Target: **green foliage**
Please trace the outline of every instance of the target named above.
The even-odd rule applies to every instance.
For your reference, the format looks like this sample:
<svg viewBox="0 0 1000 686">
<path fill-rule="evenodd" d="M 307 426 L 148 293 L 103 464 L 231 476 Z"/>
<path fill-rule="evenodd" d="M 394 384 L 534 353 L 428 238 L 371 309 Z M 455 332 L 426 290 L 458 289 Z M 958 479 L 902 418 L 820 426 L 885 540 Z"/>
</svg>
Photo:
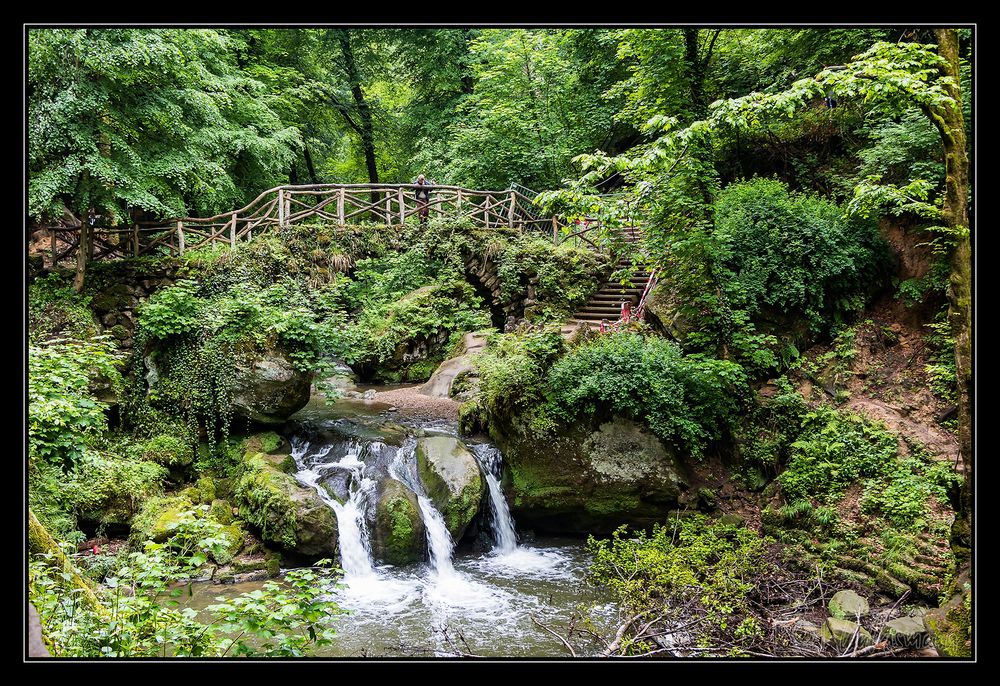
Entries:
<svg viewBox="0 0 1000 686">
<path fill-rule="evenodd" d="M 182 466 L 191 462 L 193 456 L 191 446 L 184 441 L 182 437 L 169 434 L 159 434 L 148 439 L 139 441 L 128 441 L 125 450 L 125 454 L 134 460 L 144 460 L 168 467 Z"/>
<path fill-rule="evenodd" d="M 192 279 L 182 279 L 173 285 L 158 291 L 145 303 L 140 311 L 141 323 L 151 335 L 161 340 L 173 335 L 183 335 L 191 332 L 199 325 L 199 304 L 196 293 L 197 285 Z"/>
<path fill-rule="evenodd" d="M 702 648 L 721 650 L 731 645 L 746 646 L 759 636 L 759 617 L 753 599 L 769 542 L 747 529 L 709 520 L 701 515 L 692 515 L 663 525 L 655 524 L 651 534 L 640 531 L 631 536 L 624 527 L 617 529 L 609 540 L 588 539 L 588 548 L 594 557 L 588 573 L 591 581 L 609 590 L 625 615 L 638 614 L 642 619 L 637 625 L 661 621 L 667 628 L 678 622 L 687 625 Z M 654 647 L 649 640 L 627 634 L 620 650 L 624 654 L 644 653 Z"/>
<path fill-rule="evenodd" d="M 700 456 L 711 441 L 720 439 L 729 431 L 741 408 L 740 398 L 745 394 L 746 377 L 740 366 L 728 361 L 682 355 L 678 346 L 666 340 L 629 333 L 618 333 L 601 337 L 578 347 L 556 363 L 546 379 L 545 388 L 552 414 L 565 421 L 578 421 L 597 416 L 616 414 L 647 422 L 654 432 L 663 439 Z"/>
<path fill-rule="evenodd" d="M 237 67 L 233 42 L 221 31 L 206 29 L 38 29 L 28 32 L 29 215 L 62 217 L 64 204 L 82 218 L 90 206 L 113 223 L 126 220 L 132 207 L 160 215 L 184 215 L 186 206 L 209 214 L 239 206 L 258 192 L 281 181 L 301 137 L 296 129 L 282 126 L 259 82 L 246 77 Z"/>
<path fill-rule="evenodd" d="M 558 331 L 544 331 L 519 334 L 496 334 L 489 337 L 487 348 L 475 358 L 475 363 L 480 375 L 479 403 L 488 413 L 499 418 L 508 418 L 539 403 L 543 397 L 543 383 L 547 370 L 563 350 L 563 340 Z"/>
<path fill-rule="evenodd" d="M 233 599 L 217 598 L 219 603 L 206 608 L 219 618 L 218 630 L 234 637 L 221 640 L 222 655 L 253 657 L 307 657 L 314 648 L 331 644 L 336 633 L 333 627 L 339 614 L 344 612 L 325 597 L 335 577 L 334 573 L 320 567 L 290 570 L 283 579 L 283 586 L 268 580 L 261 589 L 242 594 Z M 318 564 L 330 564 L 329 559 Z M 254 637 L 249 641 L 243 636 Z"/>
<path fill-rule="evenodd" d="M 220 657 L 231 653 L 246 656 L 303 656 L 315 647 L 328 644 L 333 635 L 331 625 L 341 610 L 324 596 L 336 577 L 328 570 L 294 570 L 287 575 L 284 587 L 269 581 L 263 588 L 207 608 L 212 620 L 205 622 L 193 608 L 182 607 L 178 598 L 190 592 L 191 578 L 210 555 L 217 555 L 220 547 L 228 545 L 222 526 L 203 516 L 208 506 L 183 512 L 174 521 L 169 537 L 162 543 L 147 543 L 144 550 L 121 554 L 113 558 L 115 567 L 106 574 L 99 594 L 104 606 L 97 608 L 81 601 L 82 590 L 68 585 L 71 573 L 51 564 L 43 555 L 29 563 L 29 597 L 38 612 L 55 655 L 63 657 Z"/>
<path fill-rule="evenodd" d="M 887 258 L 887 250 L 873 222 L 845 218 L 837 205 L 814 196 L 790 194 L 782 182 L 757 179 L 727 186 L 716 203 L 716 236 L 719 242 L 719 269 L 730 303 L 754 317 L 766 308 L 788 313 L 801 313 L 817 329 L 827 320 L 838 321 L 864 304 L 855 296 L 865 293 L 877 282 Z"/>
<path fill-rule="evenodd" d="M 40 345 L 46 340 L 56 338 L 76 340 L 89 338 L 99 333 L 93 313 L 89 310 L 90 296 L 75 293 L 68 281 L 61 275 L 53 273 L 32 282 L 28 288 L 28 303 L 27 318 L 29 344 Z"/>
<path fill-rule="evenodd" d="M 66 484 L 67 495 L 81 517 L 91 520 L 126 525 L 146 499 L 161 491 L 167 474 L 166 468 L 153 462 L 118 458 L 114 456 L 91 453 L 78 464 Z"/>
<path fill-rule="evenodd" d="M 785 377 L 777 379 L 778 393 L 770 398 L 759 397 L 739 425 L 735 435 L 741 456 L 742 477 L 747 486 L 754 490 L 759 490 L 771 479 L 777 476 L 779 470 L 789 457 L 790 445 L 799 434 L 802 419 L 807 411 L 807 406 L 801 395 L 794 389 Z"/>
<path fill-rule="evenodd" d="M 849 486 L 856 483 L 862 485 L 861 510 L 881 517 L 901 530 L 920 530 L 926 528 L 931 496 L 944 504 L 948 499 L 948 491 L 960 481 L 960 476 L 948 462 L 935 461 L 925 450 L 915 449 L 910 457 L 900 457 L 897 436 L 860 416 L 825 408 L 820 408 L 803 416 L 799 438 L 790 444 L 791 454 L 786 468 L 778 478 L 786 505 L 782 512 L 787 521 L 798 519 L 815 505 L 835 505 Z M 807 524 L 811 517 L 829 525 L 833 519 L 821 509 L 804 518 Z"/>
<path fill-rule="evenodd" d="M 101 377 L 115 384 L 122 383 L 113 345 L 107 337 L 100 336 L 87 339 L 74 341 L 58 339 L 50 340 L 44 345 L 30 345 L 28 352 L 28 446 L 29 460 L 43 460 L 69 468 L 81 460 L 88 446 L 107 429 L 103 405 L 94 399 L 89 389 L 93 379 Z"/>
<path fill-rule="evenodd" d="M 566 244 L 553 246 L 551 241 L 530 235 L 523 235 L 511 240 L 504 245 L 497 256 L 498 272 L 502 296 L 508 301 L 522 298 L 531 280 L 536 278 L 535 299 L 541 304 L 541 311 L 528 319 L 539 322 L 564 321 L 599 288 L 598 278 L 602 270 L 601 258 L 591 250 Z"/>
</svg>

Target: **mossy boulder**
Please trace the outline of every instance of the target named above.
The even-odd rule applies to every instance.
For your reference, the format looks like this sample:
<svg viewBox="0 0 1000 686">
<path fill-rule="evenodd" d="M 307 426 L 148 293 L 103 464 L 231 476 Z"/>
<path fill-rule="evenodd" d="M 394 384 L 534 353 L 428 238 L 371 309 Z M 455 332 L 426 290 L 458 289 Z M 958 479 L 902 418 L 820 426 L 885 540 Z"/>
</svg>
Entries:
<svg viewBox="0 0 1000 686">
<path fill-rule="evenodd" d="M 828 607 L 829 612 L 834 618 L 841 619 L 855 619 L 869 615 L 870 609 L 868 601 L 853 590 L 843 590 L 836 592 L 829 602 Z"/>
<path fill-rule="evenodd" d="M 971 618 L 972 590 L 969 572 L 963 570 L 947 588 L 949 599 L 941 606 L 927 612 L 923 617 L 923 623 L 938 653 L 943 657 L 971 657 Z"/>
<path fill-rule="evenodd" d="M 332 557 L 337 551 L 337 517 L 313 489 L 302 486 L 290 475 L 280 469 L 287 455 L 269 455 L 259 452 L 245 454 L 240 476 L 235 486 L 233 498 L 241 517 L 258 528 L 264 541 L 271 542 L 308 557 Z"/>
<path fill-rule="evenodd" d="M 418 471 L 428 496 L 442 515 L 449 531 L 455 541 L 460 540 L 466 529 L 478 511 L 483 498 L 484 484 L 478 464 L 473 456 L 459 440 L 445 436 L 419 438 L 416 448 Z"/>
<path fill-rule="evenodd" d="M 893 646 L 915 648 L 924 647 L 928 638 L 922 617 L 901 617 L 885 623 L 886 624 L 883 632 Z"/>
<path fill-rule="evenodd" d="M 289 354 L 277 343 L 262 353 L 257 354 L 247 361 L 239 361 L 236 370 L 236 382 L 233 394 L 233 409 L 236 415 L 264 424 L 280 424 L 308 403 L 311 389 L 312 373 L 296 369 Z"/>
<path fill-rule="evenodd" d="M 198 505 L 185 495 L 157 497 L 148 499 L 141 510 L 132 520 L 131 542 L 135 545 L 141 545 L 144 541 L 164 542 L 178 533 L 178 529 L 185 519 L 193 513 L 193 519 L 206 519 L 214 522 L 214 537 L 218 542 L 210 551 L 210 557 L 219 564 L 227 564 L 243 548 L 245 533 L 238 522 L 234 522 L 230 513 L 226 521 L 221 521 L 214 516 L 212 509 Z"/>
<path fill-rule="evenodd" d="M 824 642 L 832 643 L 840 648 L 849 646 L 857 633 L 856 649 L 873 645 L 873 640 L 869 631 L 852 621 L 829 617 L 820 628 L 820 637 Z"/>
<path fill-rule="evenodd" d="M 373 553 L 375 558 L 388 564 L 399 565 L 417 562 L 425 559 L 426 544 L 425 529 L 416 496 L 407 486 L 394 479 L 385 479 L 379 483 L 375 511 L 375 524 L 373 534 Z"/>
<path fill-rule="evenodd" d="M 684 312 L 684 301 L 678 295 L 664 284 L 654 288 L 648 297 L 645 306 L 645 317 L 654 329 L 674 340 L 682 343 L 693 330 L 692 325 Z"/>
<path fill-rule="evenodd" d="M 630 420 L 614 418 L 609 421 L 592 426 L 579 425 L 538 436 L 530 427 L 503 427 L 494 421 L 489 424 L 490 434 L 503 453 L 510 477 L 507 488 L 513 515 L 521 526 L 545 533 L 607 535 L 623 524 L 646 529 L 658 522 L 662 523 L 678 505 L 678 499 L 687 488 L 688 479 L 683 464 L 672 451 L 644 427 Z"/>
</svg>

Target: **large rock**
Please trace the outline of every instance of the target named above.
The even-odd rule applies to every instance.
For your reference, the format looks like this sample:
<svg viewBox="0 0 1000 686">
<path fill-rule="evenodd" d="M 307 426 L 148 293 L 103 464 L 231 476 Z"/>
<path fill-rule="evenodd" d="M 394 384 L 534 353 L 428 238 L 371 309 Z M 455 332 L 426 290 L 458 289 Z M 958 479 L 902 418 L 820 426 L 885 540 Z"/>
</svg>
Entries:
<svg viewBox="0 0 1000 686">
<path fill-rule="evenodd" d="M 236 385 L 233 396 L 233 407 L 235 414 L 263 424 L 279 424 L 309 403 L 312 374 L 295 368 L 289 356 L 279 345 L 251 359 L 237 364 L 236 375 Z"/>
<path fill-rule="evenodd" d="M 186 521 L 193 525 L 197 519 L 208 519 L 215 523 L 216 538 L 219 542 L 209 551 L 211 559 L 221 564 L 226 564 L 243 548 L 245 533 L 242 528 L 232 520 L 231 511 L 224 519 L 211 509 L 200 507 L 185 494 L 175 496 L 155 497 L 147 499 L 139 513 L 132 519 L 130 538 L 137 545 L 147 541 L 161 543 L 180 533 Z"/>
<path fill-rule="evenodd" d="M 873 641 L 871 633 L 856 623 L 851 621 L 829 617 L 820 629 L 820 637 L 824 642 L 832 643 L 840 648 L 845 648 L 850 645 L 856 633 L 857 641 L 853 648 L 860 648 L 872 645 Z"/>
<path fill-rule="evenodd" d="M 429 498 L 441 513 L 450 533 L 455 541 L 459 540 L 478 511 L 483 497 L 484 489 L 483 479 L 478 464 L 473 456 L 458 439 L 444 436 L 436 436 L 418 439 L 416 450 L 419 475 Z"/>
<path fill-rule="evenodd" d="M 248 453 L 245 457 L 233 497 L 239 508 L 240 516 L 260 530 L 262 539 L 307 557 L 333 557 L 337 550 L 337 522 L 335 514 L 314 489 L 302 485 L 292 476 L 281 470 L 288 455 L 256 453 Z"/>
<path fill-rule="evenodd" d="M 916 648 L 925 648 L 928 638 L 922 617 L 900 617 L 886 623 L 883 633 L 889 639 L 891 644 L 899 647 Z"/>
<path fill-rule="evenodd" d="M 947 590 L 951 598 L 939 607 L 928 611 L 923 617 L 923 623 L 939 655 L 943 657 L 971 657 L 971 618 L 972 590 L 969 572 L 965 570 L 956 577 Z"/>
<path fill-rule="evenodd" d="M 421 386 L 420 392 L 431 397 L 444 398 L 454 397 L 459 400 L 467 400 L 474 395 L 478 388 L 478 375 L 473 363 L 473 357 L 486 347 L 486 339 L 482 334 L 468 333 L 462 339 L 461 352 L 456 356 L 446 360 L 438 367 L 427 382 Z"/>
<path fill-rule="evenodd" d="M 869 615 L 870 609 L 868 601 L 852 590 L 843 590 L 834 594 L 828 605 L 828 609 L 831 615 L 838 619 L 855 619 Z"/>
<path fill-rule="evenodd" d="M 659 332 L 679 342 L 683 343 L 688 334 L 692 332 L 692 326 L 683 312 L 684 301 L 663 283 L 653 289 L 647 299 L 645 307 L 645 319 Z"/>
<path fill-rule="evenodd" d="M 425 529 L 416 496 L 407 486 L 397 480 L 389 478 L 382 480 L 379 484 L 375 510 L 375 524 L 372 540 L 374 557 L 386 563 L 397 565 L 412 563 L 425 559 L 426 544 Z"/>
<path fill-rule="evenodd" d="M 607 535 L 623 523 L 646 529 L 656 522 L 663 522 L 687 485 L 686 471 L 671 450 L 645 428 L 630 420 L 615 418 L 596 427 L 574 426 L 545 437 L 537 437 L 528 430 L 504 430 L 492 423 L 489 431 L 502 451 L 510 474 L 509 491 L 513 514 L 521 527 L 551 533 Z"/>
</svg>

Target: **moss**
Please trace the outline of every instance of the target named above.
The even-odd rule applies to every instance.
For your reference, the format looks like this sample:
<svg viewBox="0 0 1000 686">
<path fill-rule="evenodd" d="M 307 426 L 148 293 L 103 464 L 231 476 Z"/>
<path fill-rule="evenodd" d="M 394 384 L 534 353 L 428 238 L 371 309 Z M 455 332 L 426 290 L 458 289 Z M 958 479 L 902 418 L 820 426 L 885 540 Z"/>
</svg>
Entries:
<svg viewBox="0 0 1000 686">
<path fill-rule="evenodd" d="M 285 446 L 286 442 L 284 438 L 272 431 L 268 431 L 254 435 L 247 440 L 245 447 L 246 452 L 253 453 L 263 453 L 272 454 Z"/>
<path fill-rule="evenodd" d="M 163 542 L 172 535 L 181 519 L 181 515 L 194 507 L 194 502 L 184 493 L 193 489 L 186 489 L 180 495 L 150 498 L 146 501 L 138 514 L 132 518 L 130 539 L 133 544 L 140 544 L 147 541 Z"/>
<path fill-rule="evenodd" d="M 212 501 L 209 514 L 210 518 L 219 523 L 227 525 L 233 522 L 232 506 L 227 500 L 217 499 Z"/>
<path fill-rule="evenodd" d="M 50 565 L 60 571 L 64 576 L 62 577 L 70 589 L 79 590 L 81 600 L 91 608 L 103 614 L 104 610 L 89 582 L 78 573 L 57 543 L 29 508 L 28 519 L 28 552 L 32 555 L 48 555 L 47 560 Z"/>
<path fill-rule="evenodd" d="M 265 569 L 269 577 L 276 577 L 280 574 L 281 556 L 279 553 L 272 551 L 268 551 L 265 556 Z"/>
<path fill-rule="evenodd" d="M 442 360 L 437 357 L 429 359 L 423 360 L 414 363 L 405 370 L 405 379 L 410 382 L 422 382 L 428 380 L 440 364 Z"/>
<path fill-rule="evenodd" d="M 239 508 L 240 516 L 248 522 L 259 528 L 264 539 L 294 548 L 296 544 L 296 522 L 295 505 L 278 477 L 291 478 L 286 475 L 268 468 L 269 464 L 263 454 L 259 453 L 247 455 L 242 476 L 237 481 L 234 492 L 234 496 Z"/>
<path fill-rule="evenodd" d="M 140 459 L 154 462 L 169 467 L 187 466 L 194 461 L 194 452 L 191 448 L 182 438 L 169 434 L 160 434 L 151 438 L 129 447 L 126 451 L 131 455 L 135 455 Z"/>
<path fill-rule="evenodd" d="M 948 587 L 946 595 L 950 595 L 949 600 L 940 607 L 929 611 L 924 616 L 924 624 L 939 654 L 943 657 L 971 657 L 971 620 L 972 588 L 968 572 L 959 575 Z"/>
<path fill-rule="evenodd" d="M 214 480 L 208 476 L 202 476 L 197 480 L 196 487 L 198 498 L 198 502 L 205 504 L 210 504 L 215 500 L 217 495 Z"/>
<path fill-rule="evenodd" d="M 289 454 L 284 457 L 278 466 L 278 469 L 287 474 L 294 474 L 298 471 L 298 467 L 293 457 Z"/>
<path fill-rule="evenodd" d="M 223 539 L 224 543 L 213 551 L 211 556 L 218 564 L 228 564 L 243 546 L 245 535 L 244 531 L 237 525 L 231 524 L 222 527 L 219 532 L 219 538 Z"/>
</svg>

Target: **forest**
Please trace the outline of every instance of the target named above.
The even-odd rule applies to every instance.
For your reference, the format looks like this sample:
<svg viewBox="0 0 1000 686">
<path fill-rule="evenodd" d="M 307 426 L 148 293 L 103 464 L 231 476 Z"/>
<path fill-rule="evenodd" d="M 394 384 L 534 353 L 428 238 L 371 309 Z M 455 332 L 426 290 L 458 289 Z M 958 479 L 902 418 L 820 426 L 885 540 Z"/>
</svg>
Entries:
<svg viewBox="0 0 1000 686">
<path fill-rule="evenodd" d="M 357 28 L 26 27 L 24 590 L 24 659 L 383 658 L 620 660 L 974 659 L 975 649 L 974 243 L 975 29 L 888 25 L 855 27 Z"/>
</svg>

